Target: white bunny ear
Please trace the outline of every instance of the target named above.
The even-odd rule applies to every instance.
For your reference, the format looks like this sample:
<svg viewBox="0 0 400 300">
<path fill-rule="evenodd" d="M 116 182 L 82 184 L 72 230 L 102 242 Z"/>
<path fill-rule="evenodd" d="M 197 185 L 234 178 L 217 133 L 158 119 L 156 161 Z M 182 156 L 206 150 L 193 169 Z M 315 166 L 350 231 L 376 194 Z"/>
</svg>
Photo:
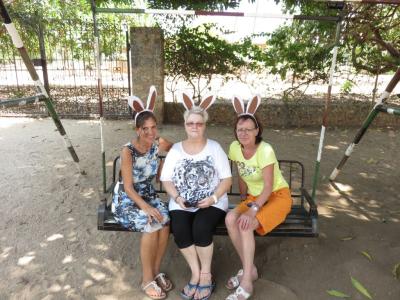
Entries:
<svg viewBox="0 0 400 300">
<path fill-rule="evenodd" d="M 190 110 L 194 105 L 194 102 L 191 97 L 190 98 L 187 94 L 183 93 L 182 94 L 182 102 L 186 110 Z"/>
<path fill-rule="evenodd" d="M 157 96 L 157 92 L 155 86 L 151 86 L 149 91 L 149 95 L 148 96 L 146 109 L 149 110 L 153 112 L 155 105 L 156 98 Z"/>
<path fill-rule="evenodd" d="M 206 110 L 215 102 L 216 98 L 215 94 L 207 97 L 202 100 L 199 106 L 205 110 Z"/>
<path fill-rule="evenodd" d="M 258 95 L 256 95 L 250 100 L 247 106 L 246 113 L 254 115 L 259 106 L 261 102 L 261 97 Z"/>
<path fill-rule="evenodd" d="M 142 101 L 136 96 L 128 96 L 128 105 L 136 112 L 140 112 L 144 110 L 144 106 Z"/>
<path fill-rule="evenodd" d="M 232 99 L 232 104 L 237 114 L 239 115 L 244 113 L 244 105 L 243 100 L 235 96 Z"/>
</svg>

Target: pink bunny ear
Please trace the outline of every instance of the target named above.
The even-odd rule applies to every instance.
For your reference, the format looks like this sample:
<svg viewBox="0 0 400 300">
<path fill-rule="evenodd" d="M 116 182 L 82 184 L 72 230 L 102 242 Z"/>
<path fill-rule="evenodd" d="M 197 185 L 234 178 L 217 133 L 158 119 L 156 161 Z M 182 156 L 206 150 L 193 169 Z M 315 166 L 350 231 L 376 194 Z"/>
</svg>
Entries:
<svg viewBox="0 0 400 300">
<path fill-rule="evenodd" d="M 260 96 L 256 95 L 258 96 L 254 96 L 249 102 L 247 106 L 246 113 L 254 115 L 256 111 L 260 104 L 261 100 Z"/>
<path fill-rule="evenodd" d="M 235 96 L 232 99 L 232 104 L 237 114 L 239 115 L 244 113 L 244 104 L 242 100 Z"/>
<path fill-rule="evenodd" d="M 205 110 L 206 110 L 215 102 L 216 98 L 215 94 L 207 97 L 202 100 L 199 106 Z"/>
<path fill-rule="evenodd" d="M 141 100 L 136 96 L 129 96 L 128 99 L 128 105 L 136 112 L 140 112 L 144 110 L 144 106 Z"/>
<path fill-rule="evenodd" d="M 150 89 L 147 101 L 147 105 L 146 109 L 151 111 L 153 112 L 155 105 L 156 98 L 157 96 L 157 92 L 155 86 L 151 86 Z"/>
<path fill-rule="evenodd" d="M 186 110 L 190 110 L 194 105 L 194 101 L 187 95 L 184 93 L 182 93 L 182 100 L 183 100 L 182 102 L 185 107 Z"/>
</svg>

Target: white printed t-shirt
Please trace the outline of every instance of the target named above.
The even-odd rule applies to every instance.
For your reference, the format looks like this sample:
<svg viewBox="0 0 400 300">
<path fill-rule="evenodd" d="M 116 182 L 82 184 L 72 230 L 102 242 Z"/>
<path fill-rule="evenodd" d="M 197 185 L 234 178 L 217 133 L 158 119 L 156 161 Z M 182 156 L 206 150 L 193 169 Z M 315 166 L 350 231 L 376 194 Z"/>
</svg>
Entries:
<svg viewBox="0 0 400 300">
<path fill-rule="evenodd" d="M 222 179 L 232 177 L 229 162 L 227 156 L 220 145 L 216 141 L 208 139 L 206 144 L 202 151 L 195 155 L 191 155 L 185 152 L 181 142 L 174 144 L 166 156 L 162 170 L 160 181 L 171 181 L 174 185 L 181 197 L 190 202 L 197 202 L 212 195 Z M 228 198 L 226 192 L 218 200 L 217 204 L 211 205 L 227 212 L 228 206 Z M 169 210 L 184 210 L 171 198 L 169 202 Z M 200 208 L 187 208 L 186 211 L 195 211 Z"/>
</svg>

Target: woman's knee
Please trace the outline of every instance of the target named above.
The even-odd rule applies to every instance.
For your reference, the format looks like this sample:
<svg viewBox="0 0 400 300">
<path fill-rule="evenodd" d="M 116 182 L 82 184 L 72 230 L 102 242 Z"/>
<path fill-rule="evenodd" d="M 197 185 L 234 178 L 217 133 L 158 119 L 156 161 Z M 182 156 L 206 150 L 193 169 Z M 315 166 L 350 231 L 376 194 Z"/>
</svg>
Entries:
<svg viewBox="0 0 400 300">
<path fill-rule="evenodd" d="M 236 226 L 237 226 L 237 222 L 238 216 L 237 214 L 231 211 L 226 215 L 225 219 L 225 223 L 227 228 L 232 228 Z"/>
</svg>

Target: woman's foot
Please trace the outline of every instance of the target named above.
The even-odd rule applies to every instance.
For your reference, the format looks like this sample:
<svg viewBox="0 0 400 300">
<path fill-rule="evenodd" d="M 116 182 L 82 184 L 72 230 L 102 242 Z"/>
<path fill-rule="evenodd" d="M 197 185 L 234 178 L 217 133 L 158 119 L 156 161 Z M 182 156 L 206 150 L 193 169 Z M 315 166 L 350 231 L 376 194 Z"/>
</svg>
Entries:
<svg viewBox="0 0 400 300">
<path fill-rule="evenodd" d="M 229 278 L 225 286 L 230 290 L 235 289 L 238 287 L 239 287 L 243 274 L 243 269 L 240 269 L 237 274 Z M 257 280 L 258 278 L 258 272 L 256 267 L 254 266 L 253 265 L 252 274 L 252 278 L 253 282 Z"/>
<path fill-rule="evenodd" d="M 198 285 L 197 283 L 194 284 L 190 282 L 188 282 L 182 290 L 181 293 L 181 297 L 186 300 L 191 300 L 193 299 L 197 289 Z"/>
<path fill-rule="evenodd" d="M 215 287 L 215 283 L 212 281 L 212 277 L 211 273 L 201 273 L 200 276 L 200 280 L 195 294 L 193 299 L 196 300 L 208 300 L 211 295 Z"/>
<path fill-rule="evenodd" d="M 147 283 L 143 283 L 141 286 L 142 291 L 149 297 L 152 299 L 162 299 L 166 298 L 166 293 L 157 285 L 156 281 L 151 281 Z"/>
<path fill-rule="evenodd" d="M 235 291 L 235 292 L 229 295 L 225 300 L 245 300 L 250 298 L 252 294 L 253 293 L 251 293 L 247 291 L 241 286 L 239 286 Z"/>
<path fill-rule="evenodd" d="M 158 273 L 160 274 L 156 275 L 154 279 L 158 285 L 159 286 L 163 289 L 163 291 L 167 292 L 173 289 L 173 285 L 171 281 L 167 276 L 165 273 Z"/>
</svg>

